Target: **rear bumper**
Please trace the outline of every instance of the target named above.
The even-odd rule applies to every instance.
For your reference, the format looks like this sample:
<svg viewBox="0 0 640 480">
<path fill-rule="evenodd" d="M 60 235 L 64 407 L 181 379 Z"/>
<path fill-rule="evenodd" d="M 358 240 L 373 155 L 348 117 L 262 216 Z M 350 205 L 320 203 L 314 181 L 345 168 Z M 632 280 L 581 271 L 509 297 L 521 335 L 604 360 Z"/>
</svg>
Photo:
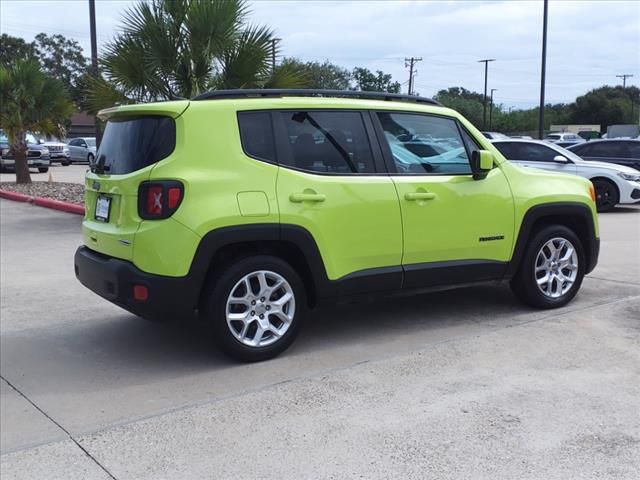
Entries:
<svg viewBox="0 0 640 480">
<path fill-rule="evenodd" d="M 100 254 L 82 245 L 76 252 L 74 262 L 76 278 L 86 287 L 107 300 L 137 315 L 151 319 L 190 319 L 194 317 L 198 299 L 200 287 L 189 276 L 181 277 L 171 277 L 149 274 L 138 269 L 130 262 Z M 148 291 L 148 298 L 144 301 L 139 301 L 133 298 L 133 285 L 144 285 Z"/>
</svg>

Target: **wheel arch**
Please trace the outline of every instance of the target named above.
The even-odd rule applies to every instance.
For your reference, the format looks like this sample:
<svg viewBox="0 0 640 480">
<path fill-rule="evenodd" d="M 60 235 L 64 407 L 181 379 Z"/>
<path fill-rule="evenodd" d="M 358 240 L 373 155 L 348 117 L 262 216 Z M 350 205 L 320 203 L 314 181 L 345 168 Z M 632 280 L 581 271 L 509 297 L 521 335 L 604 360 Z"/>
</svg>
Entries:
<svg viewBox="0 0 640 480">
<path fill-rule="evenodd" d="M 583 246 L 587 263 L 585 273 L 589 273 L 596 267 L 599 250 L 599 240 L 596 236 L 596 228 L 591 210 L 586 204 L 574 202 L 554 203 L 537 205 L 529 209 L 525 214 L 521 223 L 512 257 L 505 274 L 505 278 L 511 278 L 516 274 L 527 246 L 531 238 L 536 231 L 544 226 L 556 224 L 568 227 L 577 235 Z"/>
<path fill-rule="evenodd" d="M 310 233 L 303 228 L 291 225 L 269 224 L 252 224 L 219 228 L 211 231 L 202 238 L 193 260 L 189 273 L 194 279 L 198 288 L 197 297 L 199 305 L 204 293 L 203 289 L 213 272 L 231 262 L 249 255 L 262 254 L 277 256 L 291 265 L 301 277 L 306 291 L 307 300 L 311 308 L 317 304 L 318 298 L 325 295 L 329 283 L 317 244 Z"/>
</svg>

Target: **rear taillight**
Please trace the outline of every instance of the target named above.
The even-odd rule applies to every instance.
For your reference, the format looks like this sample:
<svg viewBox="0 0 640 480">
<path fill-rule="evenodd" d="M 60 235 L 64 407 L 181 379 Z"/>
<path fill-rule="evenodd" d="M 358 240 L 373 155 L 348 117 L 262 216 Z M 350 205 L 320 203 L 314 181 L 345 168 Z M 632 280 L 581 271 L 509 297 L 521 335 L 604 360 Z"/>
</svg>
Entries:
<svg viewBox="0 0 640 480">
<path fill-rule="evenodd" d="M 144 219 L 164 219 L 169 217 L 177 210 L 181 203 L 184 196 L 184 188 L 182 182 L 171 180 L 161 181 L 144 182 L 140 184 L 138 194 L 138 212 L 140 217 Z"/>
</svg>

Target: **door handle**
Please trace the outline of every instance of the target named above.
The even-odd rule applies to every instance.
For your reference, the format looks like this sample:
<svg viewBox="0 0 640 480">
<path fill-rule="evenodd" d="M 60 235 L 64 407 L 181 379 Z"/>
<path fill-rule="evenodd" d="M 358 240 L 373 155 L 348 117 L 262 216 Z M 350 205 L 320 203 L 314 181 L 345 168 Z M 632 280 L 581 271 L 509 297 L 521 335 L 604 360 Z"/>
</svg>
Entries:
<svg viewBox="0 0 640 480">
<path fill-rule="evenodd" d="M 309 193 L 293 193 L 289 196 L 289 200 L 294 203 L 311 202 L 324 202 L 326 198 L 325 194 Z"/>
<path fill-rule="evenodd" d="M 435 193 L 427 192 L 409 192 L 404 195 L 405 200 L 409 201 L 424 200 L 431 200 L 436 198 L 436 194 Z"/>
</svg>

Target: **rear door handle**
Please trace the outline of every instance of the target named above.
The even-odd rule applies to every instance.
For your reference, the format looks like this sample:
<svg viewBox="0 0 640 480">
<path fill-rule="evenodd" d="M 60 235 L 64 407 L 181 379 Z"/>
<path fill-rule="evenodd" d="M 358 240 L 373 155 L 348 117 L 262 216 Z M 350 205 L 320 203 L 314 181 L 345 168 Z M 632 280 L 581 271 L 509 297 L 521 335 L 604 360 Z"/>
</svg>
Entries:
<svg viewBox="0 0 640 480">
<path fill-rule="evenodd" d="M 431 200 L 436 198 L 436 194 L 435 193 L 427 192 L 409 192 L 404 195 L 405 200 L 409 201 L 424 200 Z"/>
<path fill-rule="evenodd" d="M 289 200 L 294 203 L 311 202 L 324 202 L 326 198 L 325 194 L 309 193 L 293 193 L 289 196 Z"/>
</svg>

